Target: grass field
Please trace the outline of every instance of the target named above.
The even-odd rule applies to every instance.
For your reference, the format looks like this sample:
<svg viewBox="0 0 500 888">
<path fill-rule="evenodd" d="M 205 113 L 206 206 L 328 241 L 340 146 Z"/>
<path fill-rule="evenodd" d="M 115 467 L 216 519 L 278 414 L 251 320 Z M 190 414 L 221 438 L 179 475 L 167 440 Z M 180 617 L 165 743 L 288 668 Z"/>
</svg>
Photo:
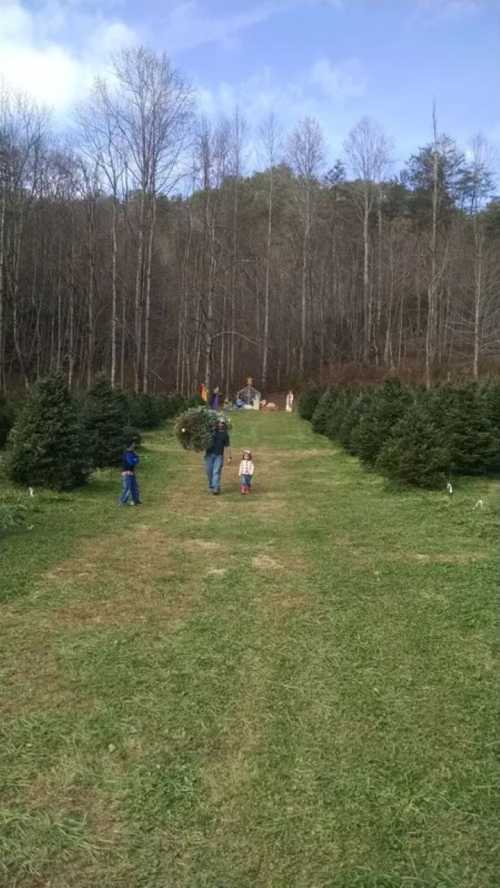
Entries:
<svg viewBox="0 0 500 888">
<path fill-rule="evenodd" d="M 226 466 L 222 497 L 209 497 L 197 456 L 181 452 L 166 431 L 149 436 L 142 460 L 143 507 L 117 508 L 118 473 L 102 472 L 85 490 L 69 495 L 36 494 L 30 529 L 11 532 L 0 538 L 0 886 L 9 888 L 389 888 L 498 888 L 497 693 L 493 657 L 497 555 L 494 481 L 463 480 L 450 501 L 446 494 L 392 489 L 292 416 L 236 416 L 232 445 L 253 447 L 256 466 L 255 493 L 240 498 L 235 467 Z M 472 508 L 480 496 L 485 508 Z"/>
</svg>

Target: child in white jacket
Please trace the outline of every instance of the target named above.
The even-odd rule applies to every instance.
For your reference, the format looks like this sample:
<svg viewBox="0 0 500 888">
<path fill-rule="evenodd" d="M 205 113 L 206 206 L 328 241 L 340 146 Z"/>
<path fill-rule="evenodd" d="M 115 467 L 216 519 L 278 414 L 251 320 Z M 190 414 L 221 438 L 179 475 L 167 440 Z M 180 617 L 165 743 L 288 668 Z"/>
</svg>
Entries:
<svg viewBox="0 0 500 888">
<path fill-rule="evenodd" d="M 251 485 L 254 472 L 254 464 L 252 460 L 252 454 L 250 450 L 244 450 L 242 454 L 242 458 L 239 469 L 240 483 L 240 491 L 242 495 L 247 495 L 251 493 Z"/>
</svg>

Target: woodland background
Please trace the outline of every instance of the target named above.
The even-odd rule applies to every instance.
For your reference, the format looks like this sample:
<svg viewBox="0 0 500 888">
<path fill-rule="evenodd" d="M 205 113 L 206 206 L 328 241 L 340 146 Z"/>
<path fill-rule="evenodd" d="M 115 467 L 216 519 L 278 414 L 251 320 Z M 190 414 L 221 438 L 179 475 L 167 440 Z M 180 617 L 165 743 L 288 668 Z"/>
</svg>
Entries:
<svg viewBox="0 0 500 888">
<path fill-rule="evenodd" d="M 142 48 L 124 51 L 113 60 L 113 78 L 97 82 L 87 101 L 75 110 L 67 134 L 55 133 L 48 112 L 4 86 L 0 93 L 0 389 L 9 394 L 54 371 L 63 371 L 71 388 L 89 387 L 102 372 L 114 386 L 142 392 L 173 390 L 189 395 L 202 380 L 231 394 L 249 373 L 263 390 L 278 390 L 310 378 L 326 382 L 339 377 L 406 375 L 431 383 L 456 374 L 477 376 L 497 369 L 500 346 L 500 199 L 495 197 L 494 159 L 485 140 L 477 135 L 465 151 L 441 131 L 434 111 L 430 139 L 397 171 L 390 139 L 376 122 L 365 117 L 346 135 L 344 155 L 331 165 L 319 123 L 310 117 L 298 122 L 293 132 L 283 134 L 275 114 L 262 121 L 246 121 L 240 108 L 216 121 L 199 117 L 190 83 L 164 57 Z"/>
</svg>

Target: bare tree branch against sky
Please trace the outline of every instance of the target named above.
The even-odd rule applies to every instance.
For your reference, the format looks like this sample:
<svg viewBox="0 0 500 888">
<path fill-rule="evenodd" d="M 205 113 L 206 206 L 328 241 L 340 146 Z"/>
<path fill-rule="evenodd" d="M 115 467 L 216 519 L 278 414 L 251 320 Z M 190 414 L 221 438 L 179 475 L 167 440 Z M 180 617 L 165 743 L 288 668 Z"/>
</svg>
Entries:
<svg viewBox="0 0 500 888">
<path fill-rule="evenodd" d="M 270 0 L 250 4 L 245 0 L 176 0 L 168 4 L 155 0 L 100 0 L 2 0 L 0 7 L 0 72 L 15 88 L 27 91 L 63 116 L 75 100 L 82 99 L 96 74 L 107 76 L 110 53 L 142 42 L 159 51 L 165 50 L 196 86 L 202 107 L 206 114 L 230 113 L 236 102 L 246 108 L 250 123 L 279 107 L 283 124 L 293 126 L 298 118 L 313 115 L 320 121 L 333 154 L 337 153 L 347 132 L 362 115 L 375 116 L 394 137 L 397 154 L 406 155 L 429 137 L 429 109 L 436 100 L 443 127 L 464 143 L 480 130 L 494 143 L 500 143 L 500 113 L 495 98 L 500 92 L 500 4 L 495 0 Z"/>
</svg>

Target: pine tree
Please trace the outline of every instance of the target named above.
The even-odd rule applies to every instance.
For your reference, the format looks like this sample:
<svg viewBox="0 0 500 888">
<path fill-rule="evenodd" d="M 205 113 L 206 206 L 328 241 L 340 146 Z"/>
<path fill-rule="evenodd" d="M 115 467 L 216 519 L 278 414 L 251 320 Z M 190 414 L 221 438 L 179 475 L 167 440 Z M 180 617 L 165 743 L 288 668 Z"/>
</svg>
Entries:
<svg viewBox="0 0 500 888">
<path fill-rule="evenodd" d="M 306 388 L 301 394 L 298 401 L 298 412 L 301 418 L 311 421 L 314 413 L 322 395 L 322 389 L 316 386 Z"/>
<path fill-rule="evenodd" d="M 369 396 L 364 392 L 353 393 L 346 407 L 344 414 L 338 433 L 338 440 L 349 453 L 353 453 L 354 449 L 352 443 L 352 438 L 356 429 L 360 422 L 363 415 L 369 404 Z"/>
<path fill-rule="evenodd" d="M 175 432 L 178 439 L 183 448 L 199 452 L 205 450 L 210 446 L 215 429 L 220 418 L 216 411 L 202 407 L 190 409 L 178 416 L 175 425 Z"/>
<path fill-rule="evenodd" d="M 359 456 L 361 460 L 369 465 L 374 465 L 385 441 L 390 435 L 396 424 L 404 415 L 411 402 L 411 395 L 408 389 L 404 388 L 398 380 L 388 380 L 380 387 L 367 392 L 368 398 L 365 409 L 351 436 L 352 451 Z"/>
<path fill-rule="evenodd" d="M 71 489 L 85 483 L 91 470 L 91 463 L 86 447 L 86 440 L 79 417 L 77 405 L 70 393 L 62 374 L 55 373 L 36 384 L 16 420 L 10 436 L 11 450 L 7 464 L 8 474 L 14 482 L 25 485 L 48 487 L 59 490 Z"/>
<path fill-rule="evenodd" d="M 338 389 L 336 397 L 332 403 L 328 418 L 326 424 L 326 435 L 332 440 L 339 441 L 340 430 L 345 419 L 351 403 L 351 396 L 349 387 L 348 386 Z"/>
<path fill-rule="evenodd" d="M 487 417 L 496 442 L 496 449 L 487 468 L 498 470 L 500 467 L 500 382 L 493 381 L 482 387 L 478 395 L 481 399 L 482 409 L 484 413 Z"/>
<path fill-rule="evenodd" d="M 442 432 L 442 444 L 449 448 L 451 456 L 451 471 L 466 474 L 486 471 L 494 461 L 499 449 L 500 444 L 497 431 L 481 396 L 481 390 L 475 382 L 461 387 L 444 386 L 430 394 L 434 414 Z"/>
<path fill-rule="evenodd" d="M 335 403 L 338 396 L 338 390 L 329 387 L 320 397 L 314 410 L 311 419 L 313 431 L 319 434 L 326 434 L 329 420 Z"/>
<path fill-rule="evenodd" d="M 126 397 L 123 393 L 113 390 L 106 378 L 100 377 L 88 391 L 82 404 L 82 423 L 88 438 L 90 456 L 94 467 L 101 467 L 119 465 L 124 446 L 126 446 L 128 409 Z"/>
<path fill-rule="evenodd" d="M 433 420 L 427 399 L 418 397 L 406 410 L 404 415 L 396 424 L 385 440 L 376 461 L 376 469 L 389 478 L 405 483 L 427 488 L 438 488 L 444 486 L 448 474 L 451 456 L 450 451 L 442 442 L 442 432 Z"/>
<path fill-rule="evenodd" d="M 7 441 L 8 436 L 14 422 L 14 411 L 11 404 L 5 400 L 1 395 L 0 397 L 0 449 L 4 447 Z"/>
</svg>

